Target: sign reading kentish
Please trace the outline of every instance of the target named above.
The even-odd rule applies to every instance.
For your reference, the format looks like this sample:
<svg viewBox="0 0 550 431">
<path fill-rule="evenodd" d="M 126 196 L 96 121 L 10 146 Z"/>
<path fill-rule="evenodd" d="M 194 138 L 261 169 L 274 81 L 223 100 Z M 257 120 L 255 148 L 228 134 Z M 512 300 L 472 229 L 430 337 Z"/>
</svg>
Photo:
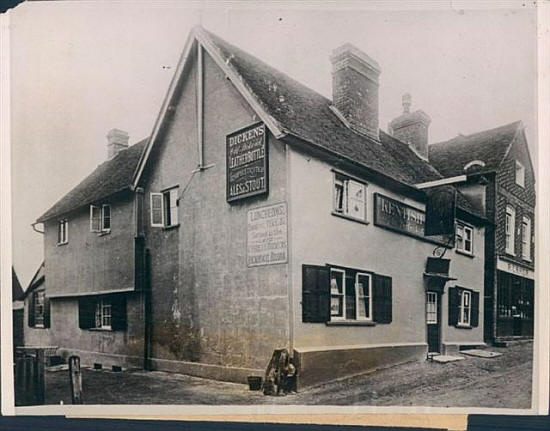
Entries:
<svg viewBox="0 0 550 431">
<path fill-rule="evenodd" d="M 266 129 L 264 123 L 258 123 L 233 133 L 226 137 L 226 143 L 227 201 L 229 202 L 244 198 L 261 194 L 268 192 L 268 157 L 266 141 Z"/>
<path fill-rule="evenodd" d="M 287 216 L 287 207 L 285 202 L 277 204 L 249 210 L 247 216 L 247 266 L 251 267 L 256 266 L 286 263 L 288 259 Z"/>
</svg>

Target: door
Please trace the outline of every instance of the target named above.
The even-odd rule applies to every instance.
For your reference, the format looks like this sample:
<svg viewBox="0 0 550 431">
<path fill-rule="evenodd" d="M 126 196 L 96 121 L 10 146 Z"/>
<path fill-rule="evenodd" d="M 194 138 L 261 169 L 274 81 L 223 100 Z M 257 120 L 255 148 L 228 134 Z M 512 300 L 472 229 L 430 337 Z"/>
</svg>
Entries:
<svg viewBox="0 0 550 431">
<path fill-rule="evenodd" d="M 426 318 L 427 330 L 428 352 L 431 353 L 440 353 L 440 294 L 436 292 L 430 292 L 426 292 Z"/>
</svg>

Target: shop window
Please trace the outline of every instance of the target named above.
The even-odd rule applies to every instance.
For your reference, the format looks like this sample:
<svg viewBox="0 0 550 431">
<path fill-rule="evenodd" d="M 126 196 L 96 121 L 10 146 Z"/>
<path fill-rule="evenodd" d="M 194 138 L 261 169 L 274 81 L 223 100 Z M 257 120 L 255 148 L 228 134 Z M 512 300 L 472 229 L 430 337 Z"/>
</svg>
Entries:
<svg viewBox="0 0 550 431">
<path fill-rule="evenodd" d="M 114 295 L 106 295 L 86 297 L 79 299 L 79 326 L 81 329 L 112 330 L 126 330 L 126 297 L 122 294 L 116 294 Z"/>
<path fill-rule="evenodd" d="M 459 327 L 477 327 L 479 320 L 479 293 L 465 288 L 457 287 L 449 288 L 449 325 Z"/>
<path fill-rule="evenodd" d="M 520 278 L 509 274 L 499 273 L 498 282 L 498 316 L 504 318 L 509 317 L 528 319 L 532 319 L 534 314 L 533 289 L 533 281 Z"/>
<path fill-rule="evenodd" d="M 104 204 L 100 206 L 90 205 L 90 231 L 93 232 L 105 233 L 110 231 L 111 227 L 111 206 L 108 204 Z"/>
<path fill-rule="evenodd" d="M 151 222 L 151 226 L 156 227 L 170 227 L 179 225 L 178 213 L 179 197 L 179 187 L 174 187 L 159 193 L 150 193 Z"/>
<path fill-rule="evenodd" d="M 63 219 L 58 221 L 58 237 L 57 244 L 60 245 L 67 244 L 68 242 L 68 221 L 67 219 Z"/>
<path fill-rule="evenodd" d="M 531 220 L 528 216 L 523 216 L 522 221 L 522 259 L 529 261 L 531 260 Z"/>
<path fill-rule="evenodd" d="M 505 232 L 505 249 L 507 254 L 511 255 L 515 255 L 515 210 L 511 205 L 506 207 Z"/>
<path fill-rule="evenodd" d="M 334 196 L 333 213 L 345 216 L 362 221 L 366 221 L 366 185 L 360 182 L 338 173 L 334 173 Z"/>
<path fill-rule="evenodd" d="M 358 321 L 384 323 L 390 323 L 392 319 L 392 281 L 389 277 L 353 269 L 323 266 L 303 265 L 302 310 L 303 322 L 349 322 Z"/>
<path fill-rule="evenodd" d="M 44 289 L 40 289 L 31 293 L 28 298 L 28 326 L 36 328 L 50 328 L 50 306 L 49 299 L 46 297 Z"/>
<path fill-rule="evenodd" d="M 525 187 L 525 168 L 519 161 L 515 161 L 515 183 L 521 187 Z"/>
<path fill-rule="evenodd" d="M 473 254 L 473 228 L 464 224 L 458 223 L 456 227 L 456 250 L 468 254 Z"/>
</svg>

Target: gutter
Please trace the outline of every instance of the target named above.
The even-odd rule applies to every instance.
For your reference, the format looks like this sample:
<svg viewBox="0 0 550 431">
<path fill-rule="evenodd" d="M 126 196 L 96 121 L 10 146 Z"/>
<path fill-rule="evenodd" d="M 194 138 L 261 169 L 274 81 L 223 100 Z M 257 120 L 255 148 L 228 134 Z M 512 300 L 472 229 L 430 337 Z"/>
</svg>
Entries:
<svg viewBox="0 0 550 431">
<path fill-rule="evenodd" d="M 40 223 L 40 224 L 43 222 L 37 222 L 39 221 L 32 223 L 31 226 L 34 231 L 41 234 L 44 234 L 44 231 L 42 231 L 38 230 L 35 226 Z"/>
</svg>

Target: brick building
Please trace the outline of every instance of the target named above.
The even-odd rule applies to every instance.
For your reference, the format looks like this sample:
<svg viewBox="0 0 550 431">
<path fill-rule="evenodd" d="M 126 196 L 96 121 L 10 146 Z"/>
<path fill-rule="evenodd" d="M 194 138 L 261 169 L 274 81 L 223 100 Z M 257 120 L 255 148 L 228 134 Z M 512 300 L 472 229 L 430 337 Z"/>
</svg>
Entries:
<svg viewBox="0 0 550 431">
<path fill-rule="evenodd" d="M 461 192 L 457 194 L 456 217 L 461 226 L 468 226 L 475 252 L 464 253 L 464 245 L 424 233 L 427 190 L 443 179 L 417 145 L 427 146 L 427 142 L 403 142 L 378 129 L 378 77 L 382 70 L 375 61 L 349 44 L 335 50 L 331 58 L 333 66 L 333 101 L 329 100 L 200 27 L 190 35 L 150 138 L 127 148 L 128 135 L 116 130 L 109 133 L 109 159 L 39 219 L 45 229 L 45 292 L 50 304 L 50 326 L 31 335 L 59 346 L 64 354 L 79 353 L 84 363 L 97 362 L 172 371 L 241 382 L 249 375 L 263 372 L 275 348 L 288 348 L 298 369 L 300 387 L 371 369 L 426 357 L 428 352 L 450 353 L 464 346 L 483 345 L 485 216 L 481 205 Z M 434 251 L 446 249 L 446 260 L 434 258 Z"/>
<path fill-rule="evenodd" d="M 466 174 L 482 176 L 487 183 L 483 204 L 488 218 L 493 224 L 485 230 L 485 340 L 489 342 L 519 337 L 532 337 L 534 317 L 535 221 L 535 175 L 522 123 L 518 121 L 513 123 L 465 136 L 461 135 L 448 141 L 431 145 L 429 149 L 429 161 L 446 177 L 454 177 Z"/>
</svg>

